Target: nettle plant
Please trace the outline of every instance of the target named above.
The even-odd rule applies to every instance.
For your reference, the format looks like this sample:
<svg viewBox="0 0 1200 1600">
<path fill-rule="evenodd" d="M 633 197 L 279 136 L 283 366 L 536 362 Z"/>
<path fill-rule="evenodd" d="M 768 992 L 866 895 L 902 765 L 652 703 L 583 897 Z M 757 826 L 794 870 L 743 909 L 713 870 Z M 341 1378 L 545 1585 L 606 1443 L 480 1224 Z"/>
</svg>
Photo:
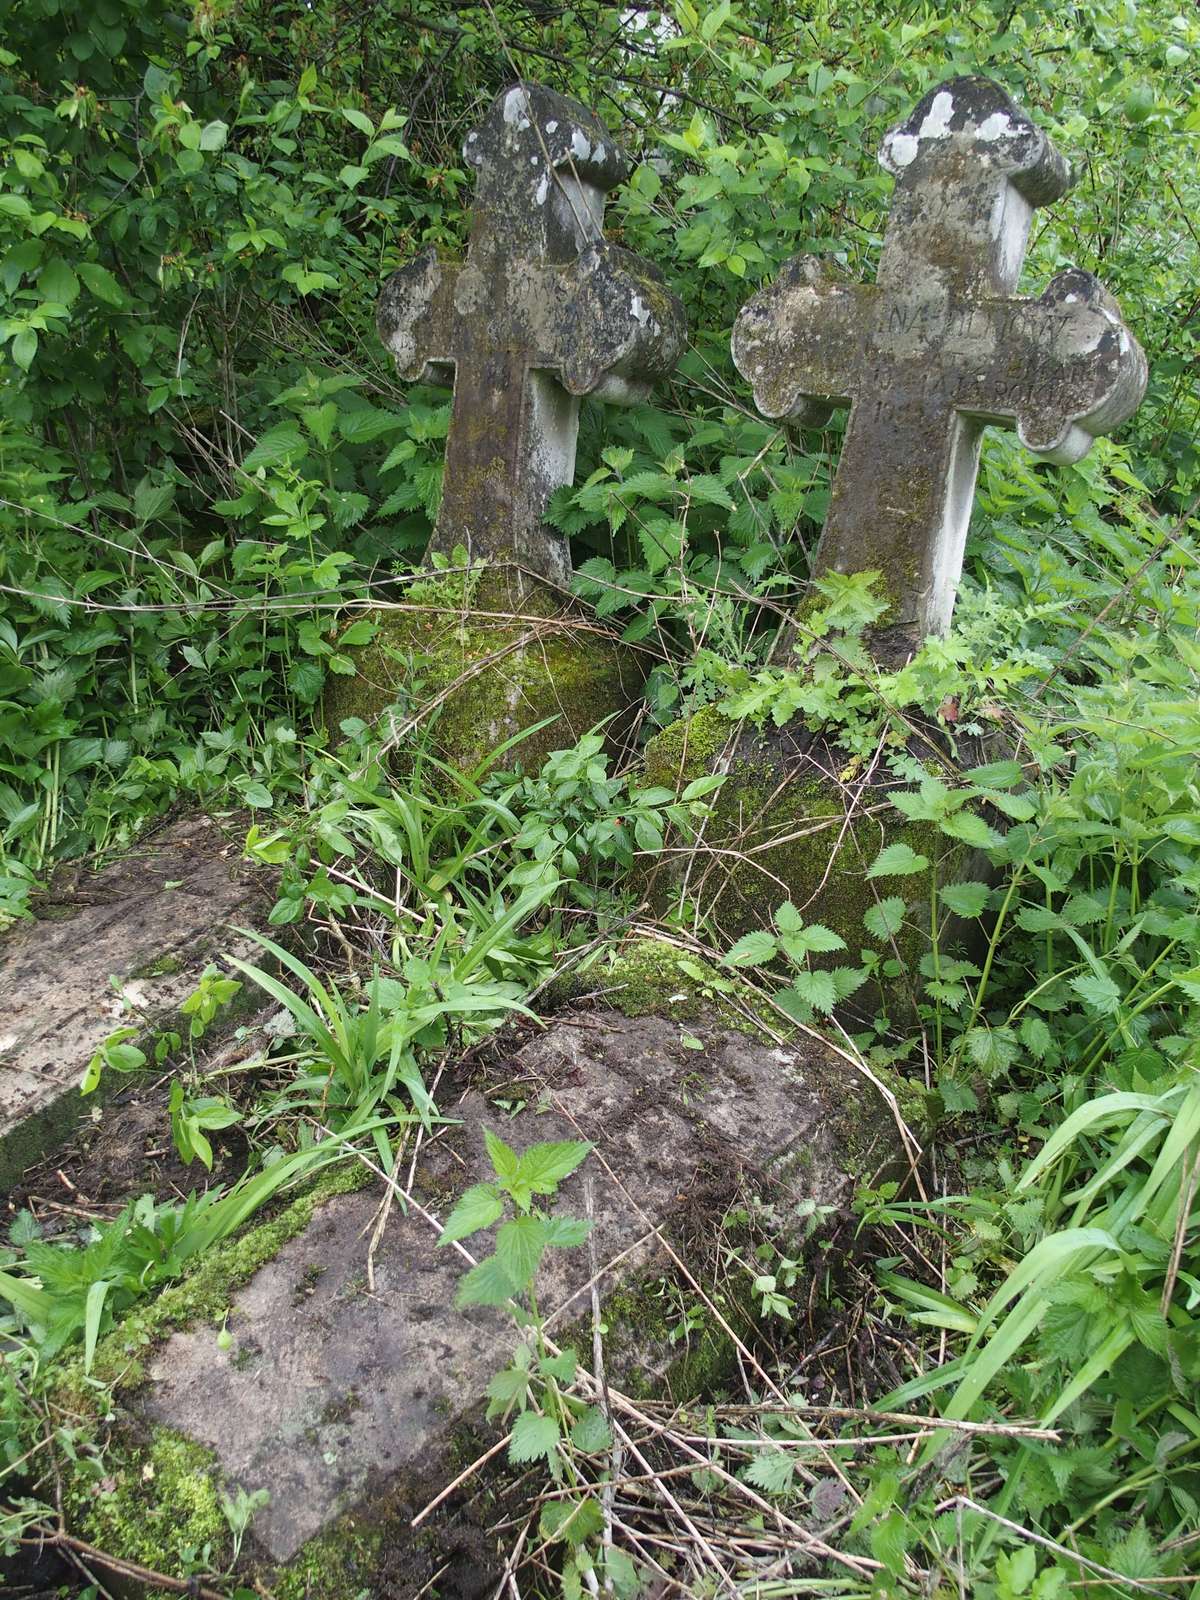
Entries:
<svg viewBox="0 0 1200 1600">
<path fill-rule="evenodd" d="M 537 1276 L 547 1250 L 583 1245 L 593 1224 L 538 1203 L 552 1200 L 560 1184 L 583 1163 L 593 1146 L 585 1141 L 541 1141 L 519 1155 L 489 1128 L 483 1134 L 495 1179 L 469 1187 L 454 1207 L 439 1240 L 439 1247 L 461 1246 L 461 1241 L 498 1224 L 493 1253 L 472 1266 L 460 1282 L 457 1305 L 507 1308 L 522 1334 L 511 1364 L 489 1383 L 487 1419 L 507 1418 L 516 1410 L 507 1454 L 514 1466 L 543 1461 L 555 1483 L 570 1491 L 545 1502 L 540 1516 L 539 1538 L 563 1547 L 562 1584 L 565 1600 L 578 1600 L 584 1585 L 596 1593 L 597 1574 L 617 1596 L 632 1596 L 637 1590 L 636 1571 L 626 1554 L 609 1546 L 601 1554 L 596 1542 L 605 1524 L 601 1506 L 590 1490 L 589 1465 L 612 1447 L 612 1435 L 602 1410 L 570 1393 L 579 1366 L 575 1350 L 550 1345 L 537 1293 Z"/>
</svg>

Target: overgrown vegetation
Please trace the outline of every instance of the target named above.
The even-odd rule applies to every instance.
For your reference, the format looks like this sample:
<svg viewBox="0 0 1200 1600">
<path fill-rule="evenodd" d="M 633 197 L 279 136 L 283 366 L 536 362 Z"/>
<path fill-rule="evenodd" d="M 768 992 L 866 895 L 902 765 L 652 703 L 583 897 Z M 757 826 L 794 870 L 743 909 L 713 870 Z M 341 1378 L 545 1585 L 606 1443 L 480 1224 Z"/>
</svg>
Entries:
<svg viewBox="0 0 1200 1600">
<path fill-rule="evenodd" d="M 760 0 L 662 10 L 413 4 L 403 12 L 205 1 L 187 17 L 156 0 L 12 0 L 0 31 L 0 919 L 28 917 L 54 865 L 116 849 L 177 802 L 246 813 L 247 855 L 281 870 L 272 924 L 313 928 L 317 954 L 270 943 L 240 977 L 282 1009 L 287 1026 L 245 1082 L 208 1081 L 175 1039 L 159 1055 L 176 1077 L 163 1131 L 199 1175 L 228 1127 L 250 1140 L 247 1177 L 175 1205 L 147 1198 L 81 1227 L 19 1213 L 0 1264 L 0 1540 L 55 1517 L 47 1458 L 63 1453 L 104 1479 L 103 1442 L 45 1408 L 47 1390 L 74 1350 L 88 1367 L 117 1315 L 170 1280 L 291 1182 L 356 1146 L 386 1174 L 436 1120 L 439 1076 L 468 1045 L 538 1001 L 564 966 L 604 960 L 637 907 L 646 858 L 702 843 L 719 779 L 701 776 L 680 797 L 612 764 L 599 733 L 523 772 L 519 740 L 472 774 L 449 772 L 427 741 L 419 659 L 405 675 L 406 770 L 393 781 L 385 725 L 325 726 L 321 690 L 375 634 L 366 601 L 405 600 L 436 511 L 449 406 L 444 390 L 399 390 L 371 328 L 380 277 L 422 246 L 462 247 L 471 192 L 459 145 L 496 90 L 523 72 L 594 104 L 635 158 L 607 216 L 612 236 L 658 263 L 687 308 L 691 345 L 656 405 L 584 409 L 577 483 L 551 510 L 573 542 L 579 598 L 653 656 L 644 733 L 704 707 L 731 731 L 803 721 L 843 752 L 846 789 L 876 761 L 896 779 L 891 808 L 986 856 L 989 874 L 930 883 L 930 862 L 906 846 L 862 847 L 875 898 L 858 940 L 775 898 L 773 921 L 724 949 L 685 885 L 665 913 L 674 937 L 760 982 L 781 1016 L 807 1026 L 837 1012 L 863 1062 L 923 1084 L 938 1121 L 920 1191 L 864 1187 L 856 1207 L 871 1252 L 801 1296 L 802 1266 L 766 1240 L 750 1263 L 730 1242 L 728 1271 L 750 1277 L 763 1339 L 743 1383 L 682 1428 L 630 1436 L 692 1514 L 668 1574 L 691 1593 L 1022 1596 L 1197 1594 L 1200 1096 L 1196 1041 L 1200 993 L 1200 578 L 1196 497 L 1200 20 L 1163 2 L 783 9 Z M 881 134 L 933 81 L 980 70 L 1005 83 L 1083 168 L 1074 193 L 1039 220 L 1026 281 L 1075 263 L 1102 276 L 1152 358 L 1149 398 L 1131 425 L 1072 469 L 1035 467 L 1008 435 L 989 435 L 955 629 L 898 671 L 878 672 L 861 643 L 881 601 L 869 576 L 805 584 L 842 426 L 793 438 L 756 418 L 728 357 L 728 328 L 751 290 L 800 249 L 864 280 L 873 276 L 891 187 L 873 161 Z M 560 1487 L 541 1512 L 542 1578 L 631 1596 L 652 1582 L 663 1505 L 612 1516 L 607 1426 L 538 1332 L 524 1235 L 545 1247 L 583 1234 L 536 1211 L 498 1140 L 495 1184 L 452 1218 L 448 1238 L 513 1211 L 491 1290 L 532 1322 L 492 1397 Z M 864 979 L 893 973 L 897 938 L 921 919 L 916 1019 L 853 1012 Z M 807 1350 L 842 1323 L 860 1330 L 859 1359 L 811 1390 Z M 796 665 L 767 664 L 777 621 L 804 601 Z M 92 1073 L 140 1068 L 147 1053 L 118 1029 Z M 199 1036 L 233 989 L 214 973 L 190 1012 Z M 679 1329 L 712 1315 L 702 1291 L 673 1285 Z M 174 1554 L 177 1573 L 217 1581 L 213 1551 Z M 999 729 L 1007 751 L 981 767 L 965 752 Z M 229 1502 L 230 1551 L 253 1511 Z M 879 1418 L 919 1412 L 915 1440 Z"/>
</svg>

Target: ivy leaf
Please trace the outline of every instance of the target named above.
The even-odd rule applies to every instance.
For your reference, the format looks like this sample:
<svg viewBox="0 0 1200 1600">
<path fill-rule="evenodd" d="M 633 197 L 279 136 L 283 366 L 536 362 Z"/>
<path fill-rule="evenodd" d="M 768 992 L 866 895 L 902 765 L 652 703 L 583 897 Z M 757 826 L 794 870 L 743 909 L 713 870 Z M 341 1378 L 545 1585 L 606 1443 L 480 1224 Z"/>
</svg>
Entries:
<svg viewBox="0 0 1200 1600">
<path fill-rule="evenodd" d="M 515 1465 L 527 1463 L 545 1457 L 548 1461 L 554 1457 L 559 1441 L 559 1430 L 557 1422 L 553 1418 L 542 1416 L 532 1411 L 526 1411 L 517 1419 L 509 1446 L 508 1457 L 510 1462 Z"/>
<path fill-rule="evenodd" d="M 483 1228 L 490 1227 L 503 1214 L 503 1202 L 496 1187 L 491 1184 L 477 1184 L 466 1190 L 453 1209 L 437 1242 L 439 1247 L 446 1246 Z"/>
</svg>

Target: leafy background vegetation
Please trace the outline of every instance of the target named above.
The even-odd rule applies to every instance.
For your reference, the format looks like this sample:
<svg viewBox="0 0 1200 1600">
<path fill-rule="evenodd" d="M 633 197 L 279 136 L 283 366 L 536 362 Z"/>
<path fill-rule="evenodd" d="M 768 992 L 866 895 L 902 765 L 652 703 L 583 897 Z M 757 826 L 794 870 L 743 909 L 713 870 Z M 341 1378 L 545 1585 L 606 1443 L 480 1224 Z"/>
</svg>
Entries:
<svg viewBox="0 0 1200 1600">
<path fill-rule="evenodd" d="M 249 853 L 284 868 L 276 923 L 307 917 L 372 940 L 377 970 L 345 991 L 293 965 L 286 994 L 297 1032 L 265 1098 L 231 1113 L 191 1080 L 171 1104 L 177 1144 L 243 1116 L 262 1170 L 205 1210 L 143 1208 L 75 1251 L 36 1239 L 20 1218 L 3 1285 L 28 1365 L 5 1369 L 0 1449 L 21 1463 L 40 1427 L 34 1396 L 56 1351 L 78 1338 L 89 1361 L 116 1312 L 240 1220 L 290 1173 L 329 1153 L 312 1135 L 313 1110 L 387 1168 L 405 1131 L 435 1116 L 429 1063 L 535 997 L 558 964 L 629 913 L 628 864 L 695 826 L 704 791 L 680 800 L 608 770 L 595 742 L 555 757 L 539 775 L 477 774 L 447 793 L 432 758 L 398 791 L 364 726 L 335 754 L 320 695 L 374 631 L 359 602 L 403 592 L 436 514 L 449 403 L 444 392 L 398 389 L 372 328 L 378 282 L 425 245 L 461 249 L 471 191 L 459 146 L 495 91 L 522 72 L 580 96 L 618 132 L 636 164 L 608 211 L 611 234 L 659 263 L 686 306 L 691 344 L 655 405 L 584 411 L 577 482 L 552 511 L 573 541 L 581 597 L 660 657 L 647 689 L 649 726 L 706 704 L 761 725 L 802 715 L 861 758 L 900 717 L 923 713 L 953 735 L 1001 722 L 1019 745 L 1022 782 L 929 780 L 892 747 L 906 812 L 989 850 L 998 882 L 942 884 L 936 907 L 982 923 L 985 951 L 973 961 L 939 938 L 920 975 L 920 1030 L 867 1029 L 856 1044 L 936 1094 L 938 1193 L 921 1204 L 882 1190 L 860 1197 L 863 1225 L 884 1231 L 867 1303 L 927 1342 L 891 1403 L 922 1401 L 955 1419 L 1013 1415 L 1057 1423 L 1065 1444 L 980 1437 L 968 1450 L 859 1453 L 864 1502 L 842 1539 L 884 1565 L 876 1590 L 1050 1599 L 1087 1574 L 1093 1593 L 1188 1593 L 1199 1507 L 1196 1009 L 1200 996 L 1200 716 L 1196 521 L 1198 20 L 1162 0 L 913 6 L 721 4 L 632 13 L 597 4 L 366 8 L 199 1 L 190 16 L 155 0 L 13 0 L 0 23 L 0 360 L 0 908 L 23 917 L 55 863 L 117 847 L 176 801 L 256 812 Z M 966 70 L 1001 80 L 1080 164 L 1080 183 L 1035 229 L 1028 284 L 1072 262 L 1103 277 L 1151 356 L 1151 391 L 1135 421 L 1074 469 L 1035 467 L 1005 435 L 989 437 L 955 631 L 901 672 L 872 682 L 858 647 L 870 590 L 829 592 L 799 677 L 764 665 L 774 621 L 799 596 L 826 505 L 839 428 L 789 439 L 756 417 L 728 359 L 728 332 L 739 305 L 797 249 L 868 279 L 878 258 L 890 187 L 874 160 L 881 133 L 934 82 Z M 809 963 L 823 941 L 784 907 L 755 944 L 713 954 L 775 986 L 796 1015 L 823 1014 L 838 996 Z M 804 1504 L 780 1423 L 765 1412 L 754 1429 L 712 1446 L 781 1504 Z M 866 940 L 882 948 L 905 915 L 909 860 L 874 864 L 884 889 Z M 772 1594 L 866 1592 L 856 1578 L 782 1579 Z M 757 1293 L 787 1340 L 787 1268 Z M 588 1571 L 583 1534 L 564 1563 L 569 1584 Z M 118 1039 L 96 1072 L 133 1064 Z M 715 941 L 686 905 L 675 925 Z"/>
</svg>

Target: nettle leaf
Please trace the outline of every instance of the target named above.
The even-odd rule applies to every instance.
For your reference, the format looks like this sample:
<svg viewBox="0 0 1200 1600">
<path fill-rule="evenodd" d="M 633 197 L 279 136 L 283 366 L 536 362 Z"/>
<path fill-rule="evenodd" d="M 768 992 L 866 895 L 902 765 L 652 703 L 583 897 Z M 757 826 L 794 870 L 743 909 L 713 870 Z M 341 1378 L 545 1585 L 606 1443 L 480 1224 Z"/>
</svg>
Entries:
<svg viewBox="0 0 1200 1600">
<path fill-rule="evenodd" d="M 487 1410 L 488 1421 L 506 1414 L 517 1404 L 523 1411 L 530 1397 L 531 1379 L 528 1370 L 517 1364 L 496 1374 L 488 1384 L 487 1393 L 489 1404 Z"/>
<path fill-rule="evenodd" d="M 560 1436 L 558 1424 L 553 1418 L 542 1416 L 532 1411 L 526 1411 L 517 1419 L 510 1442 L 508 1456 L 510 1463 L 515 1465 L 531 1462 L 543 1457 L 549 1460 L 554 1456 L 558 1446 Z"/>
<path fill-rule="evenodd" d="M 970 880 L 943 886 L 938 893 L 942 902 L 954 915 L 966 918 L 977 918 L 983 913 L 990 893 L 989 885 L 975 880 Z"/>
<path fill-rule="evenodd" d="M 947 836 L 961 841 L 975 848 L 984 849 L 997 849 L 1003 842 L 1001 836 L 980 817 L 969 810 L 963 808 L 939 823 L 940 831 Z"/>
<path fill-rule="evenodd" d="M 545 1241 L 547 1246 L 563 1248 L 577 1247 L 585 1242 L 593 1226 L 591 1220 L 564 1216 L 556 1216 L 545 1220 Z"/>
<path fill-rule="evenodd" d="M 782 1006 L 788 993 L 796 995 L 806 1006 L 823 1014 L 830 1014 L 833 1010 L 838 1000 L 837 987 L 833 974 L 824 970 L 797 973 L 790 991 L 783 991 L 778 998 Z"/>
<path fill-rule="evenodd" d="M 297 422 L 288 420 L 277 424 L 265 433 L 243 461 L 243 469 L 251 472 L 261 467 L 265 468 L 278 465 L 294 456 L 307 454 L 308 444 Z"/>
<path fill-rule="evenodd" d="M 1012 1029 L 1006 1027 L 990 1028 L 978 1026 L 967 1031 L 963 1036 L 962 1042 L 968 1056 L 974 1065 L 991 1077 L 1007 1070 L 1017 1058 L 1020 1052 L 1016 1036 Z"/>
<path fill-rule="evenodd" d="M 546 1246 L 546 1229 L 544 1219 L 534 1216 L 523 1216 L 504 1223 L 497 1232 L 496 1257 L 506 1274 L 522 1289 L 533 1280 Z"/>
<path fill-rule="evenodd" d="M 777 952 L 777 942 L 774 936 L 764 930 L 755 930 L 741 937 L 723 957 L 723 964 L 738 967 L 755 967 L 760 966 L 773 959 Z"/>
<path fill-rule="evenodd" d="M 504 1186 L 508 1187 L 517 1174 L 519 1159 L 515 1151 L 498 1136 L 486 1127 L 484 1133 L 485 1146 L 497 1177 Z"/>
<path fill-rule="evenodd" d="M 503 1306 L 518 1292 L 521 1286 L 510 1277 L 494 1254 L 486 1258 L 464 1276 L 460 1283 L 456 1298 L 456 1305 L 461 1309 L 472 1305 Z"/>
<path fill-rule="evenodd" d="M 1118 1011 L 1121 1001 L 1121 990 L 1111 977 L 1101 972 L 1090 972 L 1071 979 L 1069 985 L 1081 999 L 1087 1009 L 1103 1016 L 1113 1015 Z"/>
<path fill-rule="evenodd" d="M 928 858 L 916 852 L 907 843 L 897 842 L 884 848 L 866 873 L 867 878 L 908 875 L 926 870 L 931 865 Z"/>
<path fill-rule="evenodd" d="M 551 1542 L 565 1541 L 576 1547 L 601 1532 L 604 1526 L 604 1515 L 599 1503 L 593 1498 L 576 1499 L 567 1497 L 548 1501 L 543 1507 L 539 1520 L 539 1534 L 542 1539 Z"/>
<path fill-rule="evenodd" d="M 863 922 L 868 932 L 875 938 L 884 942 L 892 937 L 901 929 L 908 905 L 902 897 L 894 896 L 885 898 L 868 908 L 863 917 Z"/>
<path fill-rule="evenodd" d="M 594 1406 L 588 1409 L 574 1424 L 570 1437 L 573 1447 L 585 1453 L 595 1453 L 609 1450 L 612 1445 L 612 1435 L 609 1425 L 600 1409 Z"/>
<path fill-rule="evenodd" d="M 519 1158 L 517 1179 L 535 1195 L 552 1195 L 560 1183 L 580 1165 L 594 1147 L 589 1141 L 554 1141 L 535 1144 Z"/>
<path fill-rule="evenodd" d="M 450 1214 L 438 1242 L 439 1247 L 448 1245 L 496 1222 L 503 1213 L 503 1202 L 497 1187 L 491 1184 L 480 1184 L 471 1187 L 462 1195 Z"/>
<path fill-rule="evenodd" d="M 793 1457 L 778 1448 L 760 1451 L 738 1474 L 742 1479 L 767 1494 L 782 1494 L 792 1487 L 795 1474 L 795 1463 Z"/>
</svg>

